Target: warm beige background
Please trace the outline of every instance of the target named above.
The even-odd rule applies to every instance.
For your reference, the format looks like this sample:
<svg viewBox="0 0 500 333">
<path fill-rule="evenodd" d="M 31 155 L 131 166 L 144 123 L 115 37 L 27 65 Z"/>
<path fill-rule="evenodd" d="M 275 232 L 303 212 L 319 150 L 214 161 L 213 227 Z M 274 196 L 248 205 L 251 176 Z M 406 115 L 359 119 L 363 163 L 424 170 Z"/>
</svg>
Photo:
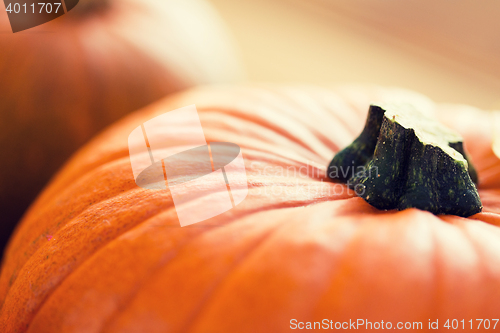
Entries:
<svg viewBox="0 0 500 333">
<path fill-rule="evenodd" d="M 440 102 L 451 102 L 466 103 L 487 109 L 500 108 L 500 78 L 489 71 L 487 60 L 493 56 L 490 49 L 479 49 L 491 45 L 500 44 L 493 34 L 486 35 L 484 30 L 498 14 L 491 14 L 495 8 L 480 7 L 471 14 L 472 0 L 464 0 L 469 7 L 445 0 L 263 0 L 211 0 L 228 23 L 240 47 L 250 80 L 270 82 L 348 83 L 372 83 L 405 87 L 419 91 Z M 463 51 L 475 47 L 476 58 L 463 57 L 461 53 L 442 47 L 448 41 Z M 450 11 L 436 12 L 436 1 L 440 3 L 439 11 L 450 7 Z M 487 1 L 483 4 L 495 6 L 496 2 Z M 397 16 L 398 11 L 404 11 L 407 16 Z M 455 23 L 463 29 L 453 29 Z M 398 6 L 391 6 L 391 2 L 397 1 Z M 483 38 L 480 43 L 473 45 L 478 39 Z M 475 22 L 483 22 L 480 28 Z"/>
</svg>

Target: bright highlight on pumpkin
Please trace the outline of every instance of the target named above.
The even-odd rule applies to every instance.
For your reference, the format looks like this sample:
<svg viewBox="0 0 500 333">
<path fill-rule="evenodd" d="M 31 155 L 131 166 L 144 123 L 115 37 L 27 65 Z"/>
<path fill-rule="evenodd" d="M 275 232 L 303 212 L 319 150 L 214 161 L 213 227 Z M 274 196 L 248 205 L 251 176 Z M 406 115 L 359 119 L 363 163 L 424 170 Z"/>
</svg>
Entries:
<svg viewBox="0 0 500 333">
<path fill-rule="evenodd" d="M 500 111 L 497 111 L 493 113 L 493 125 L 494 123 L 493 130 L 494 130 L 493 137 L 493 142 L 492 147 L 494 152 L 496 156 L 500 158 Z"/>
<path fill-rule="evenodd" d="M 450 214 L 466 217 L 479 213 L 483 208 L 476 188 L 477 174 L 465 153 L 461 136 L 433 119 L 426 116 L 409 104 L 388 105 L 371 105 L 364 129 L 351 145 L 335 155 L 328 168 L 328 175 L 330 179 L 344 182 L 371 205 L 379 209 L 396 209 L 417 208 L 437 214 Z M 354 167 L 357 173 L 337 173 L 337 169 L 346 170 Z"/>
</svg>

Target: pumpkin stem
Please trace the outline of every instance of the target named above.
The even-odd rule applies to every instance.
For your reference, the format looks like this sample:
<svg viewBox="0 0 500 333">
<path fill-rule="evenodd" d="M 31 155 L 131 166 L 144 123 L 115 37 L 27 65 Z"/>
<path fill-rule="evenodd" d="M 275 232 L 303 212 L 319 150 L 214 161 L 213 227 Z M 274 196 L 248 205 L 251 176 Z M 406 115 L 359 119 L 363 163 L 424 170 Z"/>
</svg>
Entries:
<svg viewBox="0 0 500 333">
<path fill-rule="evenodd" d="M 409 104 L 391 105 L 371 105 L 365 127 L 359 137 L 350 145 L 342 151 L 335 155 L 328 168 L 329 179 L 342 181 L 355 190 L 357 194 L 373 206 L 380 209 L 404 209 L 413 207 L 439 214 L 452 214 L 466 217 L 478 213 L 483 209 L 475 184 L 477 180 L 477 173 L 465 153 L 461 136 L 432 119 L 424 115 Z"/>
</svg>

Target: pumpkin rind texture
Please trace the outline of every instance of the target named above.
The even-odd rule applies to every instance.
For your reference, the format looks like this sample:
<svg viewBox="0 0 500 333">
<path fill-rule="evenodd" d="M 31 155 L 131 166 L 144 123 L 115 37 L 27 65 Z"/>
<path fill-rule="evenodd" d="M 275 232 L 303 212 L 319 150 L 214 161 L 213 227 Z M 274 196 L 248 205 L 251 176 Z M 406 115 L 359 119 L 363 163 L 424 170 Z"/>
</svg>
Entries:
<svg viewBox="0 0 500 333">
<path fill-rule="evenodd" d="M 497 318 L 500 308 L 500 162 L 491 149 L 491 135 L 485 122 L 486 112 L 460 105 L 439 105 L 418 94 L 398 89 L 367 87 L 252 86 L 236 87 L 200 87 L 174 95 L 126 117 L 92 140 L 71 159 L 31 207 L 12 239 L 3 261 L 0 278 L 0 327 L 7 332 L 288 332 L 292 318 L 300 322 L 330 320 L 342 322 L 360 318 L 374 322 L 422 322 L 425 330 L 429 320 Z M 328 182 L 325 168 L 332 156 L 350 143 L 361 132 L 369 103 L 405 100 L 423 106 L 461 134 L 479 175 L 478 191 L 484 207 L 482 212 L 467 218 L 450 215 L 436 215 L 413 208 L 400 211 L 376 210 L 344 185 Z M 187 227 L 180 227 L 169 190 L 146 190 L 134 184 L 126 138 L 135 127 L 158 115 L 190 104 L 196 104 L 207 142 L 230 142 L 240 146 L 244 158 L 249 189 L 247 198 L 236 207 L 216 217 Z"/>
<path fill-rule="evenodd" d="M 48 23 L 13 34 L 5 11 L 0 11 L 0 29 L 2 33 L 0 40 L 0 151 L 0 209 L 3 213 L 0 237 L 5 237 L 49 179 L 73 153 L 99 131 L 125 115 L 169 94 L 198 84 L 235 82 L 240 80 L 243 74 L 230 37 L 216 12 L 205 0 L 166 1 L 146 0 L 80 0 L 77 6 L 66 14 Z"/>
</svg>

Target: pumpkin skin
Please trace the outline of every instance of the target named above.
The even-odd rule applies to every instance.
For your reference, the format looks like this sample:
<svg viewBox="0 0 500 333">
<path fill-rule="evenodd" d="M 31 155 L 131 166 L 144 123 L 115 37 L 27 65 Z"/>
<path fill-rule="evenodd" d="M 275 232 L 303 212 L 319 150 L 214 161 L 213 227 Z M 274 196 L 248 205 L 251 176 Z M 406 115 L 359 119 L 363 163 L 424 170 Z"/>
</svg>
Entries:
<svg viewBox="0 0 500 333">
<path fill-rule="evenodd" d="M 500 308 L 500 162 L 491 149 L 491 135 L 485 129 L 487 113 L 464 106 L 436 105 L 438 115 L 461 133 L 479 174 L 479 191 L 484 207 L 483 212 L 468 218 L 435 215 L 415 209 L 400 211 L 378 211 L 343 185 L 326 181 L 325 169 L 334 153 L 350 143 L 361 132 L 370 102 L 404 99 L 433 109 L 433 103 L 418 94 L 396 89 L 350 87 L 331 89 L 312 87 L 202 87 L 175 95 L 129 116 L 108 129 L 79 151 L 59 173 L 30 209 L 11 240 L 3 262 L 0 278 L 0 326 L 6 332 L 288 332 L 291 318 L 302 322 L 329 319 L 335 321 L 364 320 L 392 322 L 422 321 L 425 329 L 429 319 L 440 321 L 441 330 L 445 319 L 497 318 Z M 196 104 L 207 141 L 224 141 L 236 143 L 241 147 L 245 161 L 249 190 L 246 200 L 226 213 L 188 227 L 180 228 L 169 191 L 144 190 L 135 185 L 128 156 L 127 137 L 134 128 L 155 116 L 192 103 Z M 278 173 L 280 167 L 300 167 L 308 176 Z"/>
<path fill-rule="evenodd" d="M 81 0 L 75 8 L 62 17 L 40 26 L 13 34 L 5 11 L 0 11 L 0 29 L 3 33 L 0 39 L 0 137 L 0 209 L 4 214 L 0 226 L 1 250 L 14 224 L 51 177 L 76 149 L 105 127 L 130 112 L 138 109 L 166 95 L 198 84 L 237 81 L 241 79 L 242 72 L 230 39 L 219 17 L 205 0 L 169 1 L 139 0 Z"/>
</svg>

